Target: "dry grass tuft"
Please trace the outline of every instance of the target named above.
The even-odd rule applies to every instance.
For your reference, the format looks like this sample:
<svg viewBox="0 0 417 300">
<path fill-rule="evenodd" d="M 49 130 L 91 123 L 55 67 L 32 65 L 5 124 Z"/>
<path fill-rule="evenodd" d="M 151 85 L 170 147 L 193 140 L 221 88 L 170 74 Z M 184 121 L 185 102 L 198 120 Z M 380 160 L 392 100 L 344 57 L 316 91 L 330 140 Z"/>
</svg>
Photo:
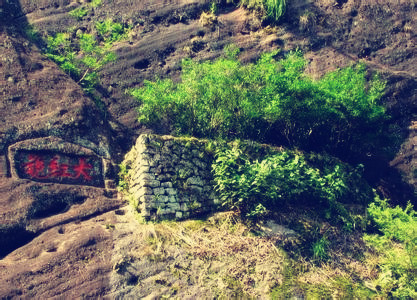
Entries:
<svg viewBox="0 0 417 300">
<path fill-rule="evenodd" d="M 210 27 L 216 24 L 217 24 L 218 18 L 217 20 L 217 16 L 212 13 L 208 12 L 202 12 L 202 13 L 199 20 L 200 24 L 205 27 Z"/>
</svg>

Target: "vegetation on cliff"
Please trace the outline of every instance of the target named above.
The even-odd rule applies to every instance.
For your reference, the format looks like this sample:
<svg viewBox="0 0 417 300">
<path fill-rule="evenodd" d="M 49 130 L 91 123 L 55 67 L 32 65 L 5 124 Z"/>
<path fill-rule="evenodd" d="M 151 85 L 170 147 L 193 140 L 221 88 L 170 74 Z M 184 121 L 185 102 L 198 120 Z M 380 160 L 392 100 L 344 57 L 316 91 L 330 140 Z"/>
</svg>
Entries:
<svg viewBox="0 0 417 300">
<path fill-rule="evenodd" d="M 282 145 L 295 149 L 319 151 L 321 154 L 290 150 L 280 151 L 265 157 L 252 157 L 240 149 L 237 142 L 234 147 L 220 147 L 217 151 L 213 171 L 218 196 L 224 207 L 234 210 L 244 219 L 258 222 L 272 217 L 282 209 L 290 207 L 315 208 L 319 218 L 339 227 L 343 236 L 360 235 L 354 243 L 363 243 L 363 248 L 358 252 L 360 264 L 371 264 L 373 275 L 367 275 L 359 281 L 345 278 L 335 283 L 345 296 L 360 297 L 369 297 L 373 295 L 403 297 L 414 297 L 416 292 L 415 259 L 415 241 L 416 231 L 410 229 L 416 220 L 412 207 L 402 208 L 390 208 L 386 201 L 381 201 L 362 177 L 363 165 L 353 167 L 325 153 L 330 153 L 344 159 L 355 157 L 360 160 L 365 155 L 380 155 L 389 157 L 391 149 L 383 145 L 391 138 L 387 133 L 389 118 L 381 101 L 386 84 L 375 74 L 370 74 L 364 64 L 359 64 L 327 74 L 319 80 L 312 80 L 302 73 L 307 63 L 299 52 L 292 52 L 282 56 L 277 52 L 265 54 L 255 63 L 243 65 L 236 59 L 238 52 L 237 48 L 229 47 L 225 58 L 197 63 L 190 60 L 183 60 L 181 83 L 175 83 L 169 79 L 158 79 L 154 82 L 146 81 L 144 87 L 129 91 L 139 102 L 139 121 L 150 126 L 162 124 L 179 134 L 220 139 L 233 139 L 240 138 Z M 338 257 L 334 252 L 337 244 L 330 241 L 331 234 L 321 231 L 315 235 L 305 228 L 302 232 L 304 242 L 296 247 L 281 245 L 288 254 L 322 264 Z M 294 290 L 283 283 L 272 290 L 271 295 L 280 296 Z M 293 279 L 306 276 L 305 272 L 294 271 L 294 265 L 287 270 Z M 368 215 L 352 211 L 352 207 L 358 206 L 365 210 L 369 204 Z M 314 284 L 317 293 L 327 294 L 328 289 Z M 387 245 L 395 245 L 394 250 L 388 250 Z M 348 291 L 354 288 L 359 289 L 354 294 Z M 395 231 L 389 222 L 396 224 Z"/>
<path fill-rule="evenodd" d="M 320 80 L 315 81 L 302 74 L 307 62 L 299 52 L 293 52 L 281 57 L 278 52 L 265 54 L 254 64 L 241 64 L 236 58 L 239 51 L 230 47 L 226 58 L 198 63 L 188 60 L 183 60 L 182 71 L 182 81 L 177 84 L 168 79 L 158 79 L 154 82 L 146 81 L 143 88 L 131 90 L 131 94 L 139 100 L 139 121 L 150 126 L 162 123 L 172 127 L 178 134 L 184 134 L 200 137 L 233 139 L 240 138 L 318 151 L 325 151 L 345 155 L 358 155 L 381 152 L 382 144 L 386 139 L 387 115 L 380 101 L 386 84 L 375 75 L 367 80 L 369 75 L 364 65 L 360 64 L 328 74 Z"/>
</svg>

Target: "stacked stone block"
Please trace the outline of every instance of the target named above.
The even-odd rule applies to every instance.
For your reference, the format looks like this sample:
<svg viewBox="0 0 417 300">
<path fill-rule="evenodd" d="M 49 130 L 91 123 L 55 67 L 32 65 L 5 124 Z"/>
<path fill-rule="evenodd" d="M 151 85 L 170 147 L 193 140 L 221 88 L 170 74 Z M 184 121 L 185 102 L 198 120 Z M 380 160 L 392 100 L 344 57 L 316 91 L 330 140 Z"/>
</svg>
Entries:
<svg viewBox="0 0 417 300">
<path fill-rule="evenodd" d="M 170 136 L 162 136 L 146 134 L 139 137 L 136 144 L 126 157 L 125 164 L 130 167 L 129 176 L 129 192 L 137 209 L 145 219 L 181 219 L 196 214 L 211 211 L 215 206 L 215 200 L 211 173 L 212 155 L 206 151 L 207 141 L 190 138 L 177 138 Z"/>
</svg>

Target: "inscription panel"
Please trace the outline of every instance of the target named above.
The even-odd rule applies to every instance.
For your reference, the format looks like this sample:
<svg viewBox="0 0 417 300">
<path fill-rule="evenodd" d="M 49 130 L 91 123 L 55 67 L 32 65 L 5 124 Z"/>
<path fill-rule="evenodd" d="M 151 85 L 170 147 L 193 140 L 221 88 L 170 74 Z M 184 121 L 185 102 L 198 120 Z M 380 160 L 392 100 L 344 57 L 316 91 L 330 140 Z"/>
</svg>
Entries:
<svg viewBox="0 0 417 300">
<path fill-rule="evenodd" d="M 29 179 L 34 181 L 81 185 L 87 185 L 100 187 L 104 187 L 102 160 L 98 157 L 94 156 L 66 154 L 53 151 L 18 150 L 14 156 L 16 172 L 20 178 Z"/>
</svg>

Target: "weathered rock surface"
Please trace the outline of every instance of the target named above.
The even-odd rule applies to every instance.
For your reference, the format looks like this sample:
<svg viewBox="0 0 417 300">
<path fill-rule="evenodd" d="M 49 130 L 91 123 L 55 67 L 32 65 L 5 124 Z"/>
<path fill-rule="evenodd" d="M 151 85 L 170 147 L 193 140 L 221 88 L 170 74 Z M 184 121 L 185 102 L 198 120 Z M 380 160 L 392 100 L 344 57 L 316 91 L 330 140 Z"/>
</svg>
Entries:
<svg viewBox="0 0 417 300">
<path fill-rule="evenodd" d="M 112 163 L 112 152 L 110 131 L 101 111 L 97 108 L 93 101 L 85 96 L 79 85 L 72 80 L 53 63 L 44 57 L 37 48 L 24 37 L 21 30 L 24 23 L 15 22 L 13 15 L 18 18 L 22 14 L 15 1 L 2 1 L 10 23 L 3 25 L 4 18 L 0 24 L 0 162 L 0 298 L 48 298 L 60 296 L 71 298 L 102 295 L 108 288 L 106 279 L 110 266 L 108 259 L 112 245 L 111 233 L 105 229 L 105 223 L 111 223 L 114 212 L 106 213 L 121 206 L 121 202 L 109 179 L 114 179 Z"/>
<path fill-rule="evenodd" d="M 301 48 L 309 60 L 308 73 L 316 78 L 331 70 L 361 60 L 388 79 L 388 89 L 385 101 L 401 141 L 396 146 L 398 150 L 396 157 L 390 162 L 386 159 L 369 157 L 367 177 L 386 194 L 400 200 L 409 200 L 413 190 L 402 183 L 398 172 L 403 172 L 407 183 L 416 186 L 417 100 L 417 9 L 412 2 L 404 0 L 374 0 L 362 1 L 302 0 L 290 1 L 286 17 L 277 28 L 264 28 L 258 19 L 242 8 L 224 7 L 219 10 L 218 23 L 213 26 L 203 26 L 199 19 L 202 11 L 208 8 L 210 1 L 186 0 L 105 0 L 81 21 L 68 15 L 69 10 L 80 6 L 82 1 L 60 0 L 0 0 L 0 258 L 0 298 L 39 298 L 62 297 L 67 298 L 116 296 L 110 279 L 116 253 L 111 250 L 118 241 L 106 225 L 118 222 L 135 222 L 122 215 L 114 217 L 115 209 L 123 205 L 108 179 L 115 176 L 110 162 L 121 158 L 145 129 L 136 120 L 136 102 L 125 93 L 126 89 L 141 85 L 144 79 L 154 79 L 155 75 L 168 76 L 178 80 L 182 58 L 210 59 L 220 56 L 225 45 L 235 43 L 242 49 L 240 59 L 247 62 L 256 59 L 261 52 L 279 48 L 285 51 Z M 100 70 L 101 86 L 100 91 L 107 110 L 104 114 L 83 92 L 77 83 L 41 54 L 40 50 L 23 35 L 24 27 L 31 23 L 43 37 L 71 29 L 91 32 L 95 22 L 108 18 L 131 24 L 133 29 L 128 41 L 120 42 L 113 48 L 119 59 Z M 103 182 L 85 186 L 85 177 L 76 170 L 93 171 L 101 175 Z M 158 183 L 169 203 L 171 187 L 167 181 Z M 33 173 L 29 164 L 40 160 L 28 155 L 38 155 L 45 164 Z M 189 186 L 202 187 L 201 183 L 197 177 L 188 181 Z M 56 141 L 56 148 L 47 148 L 44 137 Z M 80 170 L 80 159 L 92 167 Z M 88 159 L 94 156 L 102 163 L 101 167 Z M 141 295 L 145 296 L 153 293 L 150 289 Z M 72 181 L 78 174 L 82 181 Z"/>
</svg>

